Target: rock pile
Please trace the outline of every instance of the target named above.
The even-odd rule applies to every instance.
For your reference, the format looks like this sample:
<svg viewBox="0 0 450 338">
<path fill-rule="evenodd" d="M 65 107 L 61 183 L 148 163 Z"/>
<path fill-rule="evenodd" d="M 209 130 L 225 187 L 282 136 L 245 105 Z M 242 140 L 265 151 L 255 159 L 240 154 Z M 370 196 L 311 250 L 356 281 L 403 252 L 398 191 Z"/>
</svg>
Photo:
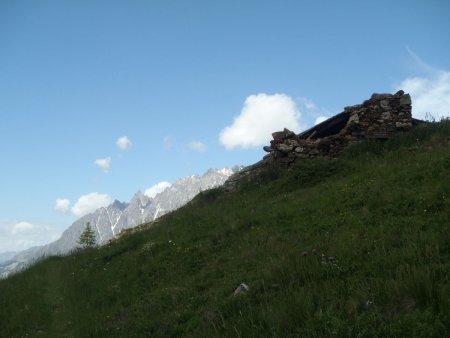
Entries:
<svg viewBox="0 0 450 338">
<path fill-rule="evenodd" d="M 358 105 L 345 107 L 344 111 L 304 132 L 297 134 L 287 129 L 272 134 L 273 138 L 269 146 L 262 148 L 269 154 L 264 157 L 262 163 L 279 162 L 288 164 L 299 158 L 308 158 L 320 156 L 327 157 L 334 157 L 351 143 L 357 140 L 370 138 L 387 139 L 399 132 L 408 131 L 415 121 L 411 115 L 411 98 L 401 90 L 394 94 L 373 94 L 370 99 Z"/>
</svg>

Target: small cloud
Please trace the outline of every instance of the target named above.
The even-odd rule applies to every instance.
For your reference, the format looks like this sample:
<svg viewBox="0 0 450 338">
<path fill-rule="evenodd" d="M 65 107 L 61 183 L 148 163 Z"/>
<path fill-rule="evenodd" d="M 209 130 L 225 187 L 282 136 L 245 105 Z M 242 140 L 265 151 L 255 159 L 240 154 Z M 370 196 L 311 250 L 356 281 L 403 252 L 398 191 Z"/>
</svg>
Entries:
<svg viewBox="0 0 450 338">
<path fill-rule="evenodd" d="M 171 136 L 166 136 L 165 138 L 164 136 L 163 143 L 163 148 L 166 150 L 168 150 L 172 148 L 173 146 L 173 141 Z"/>
<path fill-rule="evenodd" d="M 101 168 L 105 173 L 108 173 L 111 161 L 111 157 L 105 157 L 107 158 L 98 159 L 94 161 L 94 165 L 95 164 Z"/>
<path fill-rule="evenodd" d="M 149 197 L 152 198 L 153 198 L 158 194 L 162 192 L 172 185 L 171 184 L 171 183 L 164 181 L 162 181 L 151 187 L 146 190 L 145 190 L 144 194 Z"/>
<path fill-rule="evenodd" d="M 234 118 L 233 124 L 224 128 L 220 133 L 220 141 L 227 149 L 242 148 L 252 148 L 268 144 L 271 138 L 271 134 L 275 131 L 287 128 L 295 132 L 299 132 L 301 128 L 299 120 L 301 114 L 292 98 L 284 94 L 277 94 L 271 95 L 263 93 L 247 97 L 240 114 Z"/>
<path fill-rule="evenodd" d="M 68 213 L 70 210 L 70 204 L 71 204 L 70 200 L 62 198 L 57 198 L 55 203 L 54 210 L 60 212 L 64 213 Z"/>
<path fill-rule="evenodd" d="M 117 145 L 119 149 L 124 150 L 128 149 L 132 144 L 132 143 L 128 137 L 127 136 L 123 136 L 119 138 L 118 138 L 116 142 L 116 146 Z"/>
<path fill-rule="evenodd" d="M 188 144 L 189 149 L 199 152 L 205 152 L 207 150 L 207 146 L 203 143 L 199 141 L 193 141 Z"/>
<path fill-rule="evenodd" d="M 112 203 L 112 199 L 109 195 L 105 194 L 100 194 L 95 192 L 81 196 L 71 209 L 71 213 L 77 217 L 81 217 L 85 215 L 93 212 L 97 209 L 101 207 L 105 207 Z"/>
<path fill-rule="evenodd" d="M 315 120 L 314 125 L 316 125 L 327 120 L 330 117 L 324 116 L 318 116 Z"/>
<path fill-rule="evenodd" d="M 13 234 L 15 234 L 29 231 L 35 228 L 35 226 L 31 223 L 23 221 L 18 223 L 17 223 L 12 227 L 11 232 Z"/>
</svg>

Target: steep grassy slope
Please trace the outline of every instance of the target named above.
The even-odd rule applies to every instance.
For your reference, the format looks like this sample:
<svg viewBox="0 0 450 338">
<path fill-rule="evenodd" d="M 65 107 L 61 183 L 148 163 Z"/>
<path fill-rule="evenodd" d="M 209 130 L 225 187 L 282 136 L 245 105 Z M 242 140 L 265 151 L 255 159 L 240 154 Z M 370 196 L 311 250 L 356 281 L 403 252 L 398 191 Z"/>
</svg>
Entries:
<svg viewBox="0 0 450 338">
<path fill-rule="evenodd" d="M 0 337 L 210 337 L 214 336 L 233 337 L 444 337 L 450 332 L 450 140 L 450 123 L 442 122 L 419 127 L 409 134 L 384 143 L 368 142 L 353 147 L 341 159 L 303 161 L 289 170 L 269 168 L 250 181 L 242 182 L 234 192 L 214 190 L 203 193 L 187 206 L 161 219 L 152 227 L 144 226 L 105 247 L 60 258 L 51 258 L 22 273 L 0 282 Z M 249 292 L 238 297 L 230 297 L 242 281 L 250 287 Z"/>
</svg>

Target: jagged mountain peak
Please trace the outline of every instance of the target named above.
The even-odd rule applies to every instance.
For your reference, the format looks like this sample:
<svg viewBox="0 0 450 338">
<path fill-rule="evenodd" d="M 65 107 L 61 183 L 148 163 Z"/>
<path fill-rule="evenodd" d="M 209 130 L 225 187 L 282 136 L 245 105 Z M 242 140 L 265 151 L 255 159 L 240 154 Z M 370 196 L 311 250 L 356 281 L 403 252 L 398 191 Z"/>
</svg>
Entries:
<svg viewBox="0 0 450 338">
<path fill-rule="evenodd" d="M 133 204 L 147 205 L 150 199 L 150 198 L 139 190 L 135 193 L 130 202 L 130 205 Z"/>
<path fill-rule="evenodd" d="M 202 175 L 193 175 L 180 179 L 153 197 L 148 196 L 140 190 L 135 193 L 129 203 L 116 200 L 107 207 L 103 207 L 90 214 L 83 216 L 72 224 L 57 241 L 18 254 L 12 260 L 16 260 L 22 264 L 13 264 L 13 269 L 5 270 L 0 266 L 0 276 L 4 276 L 21 268 L 29 262 L 44 256 L 61 255 L 66 254 L 78 247 L 77 242 L 88 221 L 96 233 L 96 237 L 99 244 L 104 244 L 124 230 L 144 223 L 150 222 L 163 215 L 184 205 L 197 195 L 201 191 L 220 186 L 234 173 L 242 168 L 237 166 L 232 168 L 210 169 Z"/>
<path fill-rule="evenodd" d="M 129 204 L 125 202 L 120 202 L 120 201 L 116 199 L 109 207 L 108 205 L 108 208 L 111 207 L 121 210 L 125 209 Z"/>
</svg>

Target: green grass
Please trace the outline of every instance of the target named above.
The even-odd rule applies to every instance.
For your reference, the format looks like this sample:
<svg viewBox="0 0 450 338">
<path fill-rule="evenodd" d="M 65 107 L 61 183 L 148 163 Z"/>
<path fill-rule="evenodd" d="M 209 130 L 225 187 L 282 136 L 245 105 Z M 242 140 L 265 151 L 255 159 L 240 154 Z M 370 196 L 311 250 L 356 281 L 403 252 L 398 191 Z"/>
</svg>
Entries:
<svg viewBox="0 0 450 338">
<path fill-rule="evenodd" d="M 414 131 L 383 143 L 366 142 L 353 146 L 338 160 L 304 160 L 288 170 L 275 167 L 268 168 L 250 180 L 243 180 L 232 193 L 217 189 L 202 193 L 187 206 L 162 218 L 151 226 L 145 225 L 106 246 L 44 261 L 21 273 L 0 282 L 0 337 L 312 337 L 445 337 L 450 333 L 450 140 L 450 122 L 441 122 L 418 127 Z M 232 293 L 243 281 L 251 288 L 247 294 L 233 298 Z"/>
</svg>

